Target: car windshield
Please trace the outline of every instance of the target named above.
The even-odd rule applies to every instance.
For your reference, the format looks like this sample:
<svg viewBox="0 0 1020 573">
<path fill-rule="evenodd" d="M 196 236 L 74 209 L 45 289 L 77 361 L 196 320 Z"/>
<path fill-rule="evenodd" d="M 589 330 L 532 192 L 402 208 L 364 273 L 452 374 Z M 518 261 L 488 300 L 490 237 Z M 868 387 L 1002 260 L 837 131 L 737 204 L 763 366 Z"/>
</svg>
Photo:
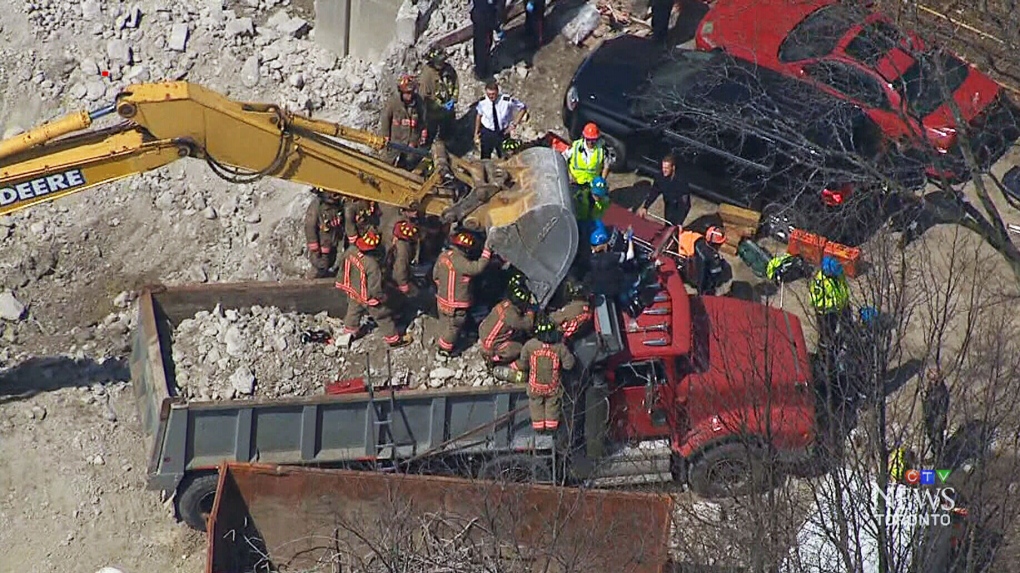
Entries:
<svg viewBox="0 0 1020 573">
<path fill-rule="evenodd" d="M 969 73 L 968 65 L 955 56 L 945 51 L 937 51 L 921 55 L 895 82 L 898 89 L 913 114 L 922 119 L 937 109 L 963 84 Z"/>
<path fill-rule="evenodd" d="M 889 52 L 903 43 L 904 38 L 900 31 L 888 22 L 877 21 L 864 27 L 846 47 L 845 52 L 852 58 L 870 67 L 875 65 Z"/>
<path fill-rule="evenodd" d="M 809 15 L 791 30 L 781 45 L 778 56 L 780 61 L 788 63 L 808 59 L 820 58 L 832 53 L 839 41 L 854 25 L 864 20 L 865 14 L 858 9 L 842 3 L 835 3 L 819 9 Z"/>
<path fill-rule="evenodd" d="M 674 111 L 672 104 L 678 101 L 693 85 L 692 78 L 704 70 L 706 66 L 717 54 L 684 50 L 666 56 L 651 72 L 646 82 L 637 92 L 632 105 L 632 113 L 638 117 L 646 117 L 660 115 Z"/>
</svg>

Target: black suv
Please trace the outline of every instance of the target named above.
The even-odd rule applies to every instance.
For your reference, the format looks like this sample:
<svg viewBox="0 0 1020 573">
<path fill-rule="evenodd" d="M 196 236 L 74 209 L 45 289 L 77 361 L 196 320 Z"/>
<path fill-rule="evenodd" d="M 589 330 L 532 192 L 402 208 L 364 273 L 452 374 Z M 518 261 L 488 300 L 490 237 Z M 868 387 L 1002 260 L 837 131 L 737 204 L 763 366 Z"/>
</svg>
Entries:
<svg viewBox="0 0 1020 573">
<path fill-rule="evenodd" d="M 899 157 L 895 162 L 886 154 L 881 130 L 861 109 L 780 74 L 732 58 L 721 52 L 700 52 L 675 48 L 665 52 L 647 39 L 625 35 L 605 42 L 578 67 L 565 98 L 562 120 L 575 138 L 587 122 L 595 122 L 600 128 L 614 170 L 657 170 L 659 161 L 671 149 L 692 177 L 694 191 L 710 200 L 741 205 L 765 212 L 766 231 L 785 239 L 789 226 L 804 228 L 850 244 L 861 242 L 860 231 L 881 210 L 882 194 L 874 192 L 886 177 L 910 188 L 920 188 L 925 182 L 922 162 Z"/>
</svg>

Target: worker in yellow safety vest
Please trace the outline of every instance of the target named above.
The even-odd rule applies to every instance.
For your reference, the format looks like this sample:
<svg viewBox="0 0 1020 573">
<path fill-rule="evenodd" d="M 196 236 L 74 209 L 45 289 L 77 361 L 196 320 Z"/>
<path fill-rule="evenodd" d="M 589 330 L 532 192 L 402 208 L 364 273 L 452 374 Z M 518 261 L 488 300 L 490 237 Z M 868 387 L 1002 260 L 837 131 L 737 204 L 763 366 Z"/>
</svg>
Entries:
<svg viewBox="0 0 1020 573">
<path fill-rule="evenodd" d="M 581 139 L 574 141 L 570 147 L 563 151 L 563 155 L 566 160 L 571 181 L 577 187 L 588 187 L 596 177 L 607 178 L 610 165 L 606 160 L 604 147 L 600 141 L 600 131 L 596 124 L 589 123 L 584 126 Z"/>
<path fill-rule="evenodd" d="M 842 266 L 836 259 L 830 256 L 823 256 L 821 267 L 813 277 L 809 286 L 810 302 L 817 316 L 818 339 L 819 355 L 824 357 L 830 377 L 836 374 L 836 362 L 841 344 L 841 338 L 850 333 L 852 320 L 849 301 L 849 289 Z"/>
</svg>

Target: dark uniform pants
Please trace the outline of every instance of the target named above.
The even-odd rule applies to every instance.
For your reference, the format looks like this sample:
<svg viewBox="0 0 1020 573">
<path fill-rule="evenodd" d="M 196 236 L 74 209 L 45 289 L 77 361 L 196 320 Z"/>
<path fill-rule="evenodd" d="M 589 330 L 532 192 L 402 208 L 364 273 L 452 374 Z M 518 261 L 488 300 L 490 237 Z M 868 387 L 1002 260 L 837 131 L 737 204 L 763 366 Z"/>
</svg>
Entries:
<svg viewBox="0 0 1020 573">
<path fill-rule="evenodd" d="M 540 48 L 544 40 L 545 12 L 546 4 L 545 0 L 531 0 L 533 5 L 533 10 L 530 12 L 526 12 L 525 26 L 525 30 L 529 47 L 535 49 Z"/>
<path fill-rule="evenodd" d="M 480 151 L 482 159 L 490 159 L 494 151 L 499 158 L 504 157 L 502 145 L 506 138 L 505 133 L 492 130 L 482 127 L 480 133 Z"/>
<path fill-rule="evenodd" d="M 550 395 L 541 395 L 537 394 L 529 387 L 527 394 L 529 398 L 529 406 L 533 429 L 537 431 L 541 431 L 545 430 L 554 431 L 558 428 L 559 423 L 562 389 L 559 388 Z"/>
<path fill-rule="evenodd" d="M 496 24 L 496 10 L 482 9 L 472 11 L 473 38 L 474 71 L 477 78 L 484 79 L 489 76 L 491 59 L 492 39 Z"/>
<path fill-rule="evenodd" d="M 486 361 L 491 365 L 503 365 L 511 363 L 516 360 L 520 355 L 524 344 L 512 340 L 497 344 L 495 348 L 491 351 L 482 348 L 481 352 Z"/>
<path fill-rule="evenodd" d="M 456 309 L 451 314 L 441 309 L 438 313 L 438 328 L 439 335 L 438 344 L 441 349 L 448 352 L 453 351 L 456 345 L 461 330 L 466 322 L 468 312 L 464 309 Z"/>
<path fill-rule="evenodd" d="M 348 298 L 348 304 L 347 311 L 343 320 L 345 333 L 354 334 L 360 332 L 360 325 L 361 317 L 367 313 L 375 322 L 381 335 L 388 341 L 399 338 L 391 309 L 383 304 L 372 306 L 360 303 Z"/>
<path fill-rule="evenodd" d="M 312 266 L 306 273 L 306 278 L 311 279 L 331 278 L 336 274 L 330 270 L 335 264 L 337 255 L 335 250 L 325 255 L 314 252 L 309 252 L 309 259 Z"/>
<path fill-rule="evenodd" d="M 666 202 L 664 204 L 664 218 L 674 225 L 682 225 L 690 212 L 691 206 L 691 200 L 689 195 L 682 199 Z"/>
<path fill-rule="evenodd" d="M 651 11 L 652 9 L 652 22 L 653 40 L 661 44 L 665 44 L 668 38 L 669 24 L 670 17 L 674 4 L 674 0 L 652 0 Z"/>
</svg>

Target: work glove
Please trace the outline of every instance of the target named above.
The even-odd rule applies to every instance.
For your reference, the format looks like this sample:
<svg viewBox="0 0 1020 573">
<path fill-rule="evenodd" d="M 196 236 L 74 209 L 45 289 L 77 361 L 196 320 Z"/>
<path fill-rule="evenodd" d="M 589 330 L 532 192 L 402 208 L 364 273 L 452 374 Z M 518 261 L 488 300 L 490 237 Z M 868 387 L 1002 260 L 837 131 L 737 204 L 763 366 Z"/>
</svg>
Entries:
<svg viewBox="0 0 1020 573">
<path fill-rule="evenodd" d="M 324 256 L 317 252 L 309 252 L 309 260 L 312 266 L 316 269 L 320 270 L 324 270 L 328 269 L 329 265 L 328 258 Z"/>
<path fill-rule="evenodd" d="M 452 111 L 454 110 L 456 105 L 456 99 L 452 99 L 443 104 L 443 108 L 447 111 Z"/>
<path fill-rule="evenodd" d="M 339 228 L 343 226 L 343 216 L 338 214 L 330 220 L 330 224 L 331 228 Z"/>
<path fill-rule="evenodd" d="M 496 29 L 494 34 L 496 43 L 499 43 L 503 41 L 505 37 L 505 32 L 502 27 L 500 27 Z"/>
<path fill-rule="evenodd" d="M 534 12 L 535 7 L 533 2 L 532 1 L 528 1 L 525 8 L 527 13 L 531 13 Z"/>
</svg>

